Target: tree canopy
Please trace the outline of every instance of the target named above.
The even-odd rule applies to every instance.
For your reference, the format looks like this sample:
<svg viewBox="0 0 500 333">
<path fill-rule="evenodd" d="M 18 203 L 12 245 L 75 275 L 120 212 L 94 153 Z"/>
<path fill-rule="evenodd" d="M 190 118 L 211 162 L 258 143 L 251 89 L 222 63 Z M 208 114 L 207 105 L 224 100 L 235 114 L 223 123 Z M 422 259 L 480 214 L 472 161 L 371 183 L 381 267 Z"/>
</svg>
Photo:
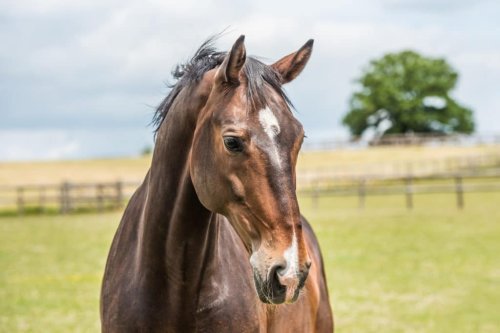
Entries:
<svg viewBox="0 0 500 333">
<path fill-rule="evenodd" d="M 352 135 L 358 136 L 371 127 L 380 135 L 411 132 L 420 133 L 472 133 L 475 126 L 471 110 L 461 105 L 450 96 L 450 92 L 455 86 L 459 75 L 444 59 L 424 57 L 413 51 L 405 51 L 388 54 L 379 59 L 372 60 L 358 81 L 360 89 L 353 93 L 350 102 L 350 109 L 343 119 L 343 123 L 348 126 Z"/>
</svg>

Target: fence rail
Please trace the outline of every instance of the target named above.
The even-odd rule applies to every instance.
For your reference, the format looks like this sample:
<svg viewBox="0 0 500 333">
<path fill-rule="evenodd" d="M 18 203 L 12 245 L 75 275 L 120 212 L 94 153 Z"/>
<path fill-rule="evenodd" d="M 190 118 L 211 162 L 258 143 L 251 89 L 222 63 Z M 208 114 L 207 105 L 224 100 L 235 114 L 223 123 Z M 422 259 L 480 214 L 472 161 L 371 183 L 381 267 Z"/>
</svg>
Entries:
<svg viewBox="0 0 500 333">
<path fill-rule="evenodd" d="M 486 172 L 468 172 L 432 175 L 409 175 L 387 178 L 385 174 L 329 178 L 324 178 L 313 183 L 299 186 L 299 196 L 312 199 L 313 207 L 318 207 L 319 199 L 327 197 L 357 197 L 359 207 L 364 208 L 367 197 L 392 195 L 402 197 L 402 203 L 409 209 L 414 208 L 414 195 L 437 194 L 450 194 L 455 196 L 457 208 L 462 209 L 465 205 L 466 193 L 500 193 L 500 170 L 490 170 Z M 130 197 L 140 183 L 136 181 L 118 181 L 98 183 L 75 183 L 65 182 L 61 184 L 30 185 L 12 186 L 0 186 L 0 211 L 13 211 L 20 215 L 33 211 L 43 213 L 51 210 L 64 214 L 87 209 L 101 211 L 122 207 Z"/>
<path fill-rule="evenodd" d="M 367 196 L 374 196 L 399 195 L 403 197 L 407 209 L 412 209 L 414 206 L 414 196 L 425 194 L 453 194 L 456 198 L 456 205 L 459 210 L 465 207 L 465 193 L 500 193 L 500 171 L 496 170 L 491 172 L 479 173 L 469 173 L 438 175 L 420 177 L 411 175 L 405 177 L 388 179 L 381 176 L 376 176 L 342 179 L 338 178 L 329 182 L 318 182 L 312 187 L 299 190 L 299 195 L 311 198 L 313 207 L 317 207 L 320 199 L 326 197 L 358 197 L 358 208 L 364 208 Z"/>
<path fill-rule="evenodd" d="M 48 184 L 36 185 L 30 184 L 15 186 L 0 186 L 0 209 L 6 211 L 13 210 L 22 215 L 28 210 L 35 210 L 41 212 L 46 212 L 50 210 L 55 210 L 63 214 L 85 209 L 93 209 L 99 211 L 103 211 L 110 208 L 119 208 L 126 202 L 140 183 L 135 181 L 118 181 L 114 182 L 88 183 L 76 183 L 64 182 L 61 184 Z"/>
</svg>

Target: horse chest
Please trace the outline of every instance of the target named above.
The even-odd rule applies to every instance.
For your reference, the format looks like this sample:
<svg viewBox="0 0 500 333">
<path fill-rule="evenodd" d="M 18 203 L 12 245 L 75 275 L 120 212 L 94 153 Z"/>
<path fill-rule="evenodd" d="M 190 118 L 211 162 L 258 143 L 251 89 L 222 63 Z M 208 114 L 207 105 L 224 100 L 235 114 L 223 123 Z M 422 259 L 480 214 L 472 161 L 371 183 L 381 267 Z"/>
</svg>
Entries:
<svg viewBox="0 0 500 333">
<path fill-rule="evenodd" d="M 260 322 L 264 321 L 265 312 L 263 304 L 259 301 L 253 285 L 247 281 L 252 281 L 251 273 L 244 267 L 235 267 L 233 266 L 231 272 L 225 272 L 221 270 L 203 283 L 199 294 L 199 298 L 196 313 L 196 332 L 260 332 Z"/>
</svg>

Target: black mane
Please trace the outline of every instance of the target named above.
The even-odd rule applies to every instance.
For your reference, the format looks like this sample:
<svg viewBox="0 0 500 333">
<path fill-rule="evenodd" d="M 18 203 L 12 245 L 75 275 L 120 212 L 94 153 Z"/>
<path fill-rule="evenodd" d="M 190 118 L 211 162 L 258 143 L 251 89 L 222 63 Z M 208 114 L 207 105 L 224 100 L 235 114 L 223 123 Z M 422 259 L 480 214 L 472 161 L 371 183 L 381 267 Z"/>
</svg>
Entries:
<svg viewBox="0 0 500 333">
<path fill-rule="evenodd" d="M 202 44 L 191 59 L 187 63 L 177 65 L 172 72 L 175 83 L 169 85 L 170 91 L 157 108 L 154 115 L 152 123 L 155 128 L 155 133 L 158 131 L 176 97 L 183 88 L 192 84 L 198 83 L 206 72 L 218 66 L 222 63 L 227 52 L 217 51 L 214 46 L 217 36 L 208 39 Z M 243 70 L 247 80 L 247 96 L 249 101 L 255 105 L 265 105 L 267 100 L 265 85 L 269 86 L 281 96 L 292 109 L 293 107 L 292 103 L 282 88 L 280 75 L 270 66 L 266 65 L 254 57 L 247 56 Z"/>
</svg>

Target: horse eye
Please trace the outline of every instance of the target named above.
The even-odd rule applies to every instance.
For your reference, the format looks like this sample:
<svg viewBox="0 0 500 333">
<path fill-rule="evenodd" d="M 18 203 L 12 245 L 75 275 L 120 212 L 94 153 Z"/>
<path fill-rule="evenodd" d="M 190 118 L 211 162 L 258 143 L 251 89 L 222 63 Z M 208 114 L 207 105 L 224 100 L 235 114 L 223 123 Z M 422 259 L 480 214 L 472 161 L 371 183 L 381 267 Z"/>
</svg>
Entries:
<svg viewBox="0 0 500 333">
<path fill-rule="evenodd" d="M 228 136 L 229 137 L 224 137 L 224 144 L 226 148 L 230 151 L 235 152 L 239 152 L 243 151 L 243 143 L 241 139 L 240 138 Z"/>
</svg>

